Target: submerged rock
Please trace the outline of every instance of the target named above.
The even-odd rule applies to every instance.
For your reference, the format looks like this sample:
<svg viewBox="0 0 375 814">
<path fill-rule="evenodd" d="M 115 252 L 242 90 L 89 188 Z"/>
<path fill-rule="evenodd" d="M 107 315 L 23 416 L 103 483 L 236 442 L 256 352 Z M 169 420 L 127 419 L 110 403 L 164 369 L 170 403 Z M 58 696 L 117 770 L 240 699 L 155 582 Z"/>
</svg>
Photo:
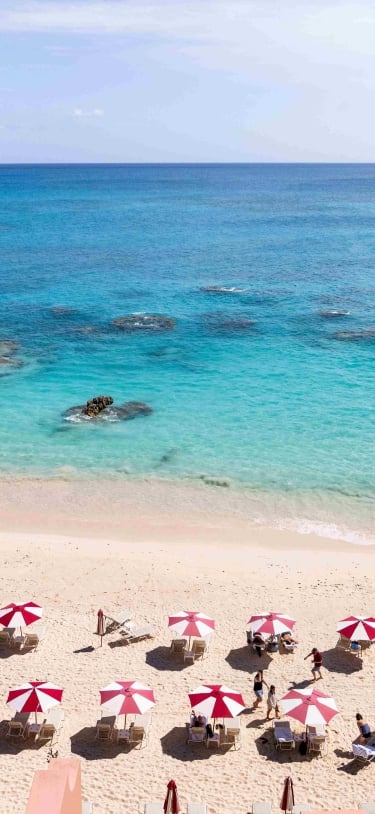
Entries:
<svg viewBox="0 0 375 814">
<path fill-rule="evenodd" d="M 20 368 L 23 364 L 21 360 L 3 356 L 1 356 L 0 359 L 0 365 L 3 366 L 15 367 Z"/>
<path fill-rule="evenodd" d="M 112 320 L 112 324 L 125 332 L 147 331 L 154 332 L 169 330 L 173 329 L 175 326 L 175 320 L 168 316 L 143 314 L 134 314 L 132 315 L 119 317 Z"/>
<path fill-rule="evenodd" d="M 68 315 L 77 313 L 76 309 L 70 307 L 64 306 L 54 306 L 50 309 L 53 314 L 60 315 Z"/>
<path fill-rule="evenodd" d="M 207 329 L 211 332 L 219 334 L 228 334 L 232 333 L 245 334 L 253 332 L 255 321 L 249 318 L 250 317 L 240 315 L 228 316 L 222 313 L 209 313 L 204 315 L 204 319 Z"/>
<path fill-rule="evenodd" d="M 241 293 L 245 293 L 246 289 L 242 288 L 238 288 L 233 286 L 225 286 L 213 285 L 211 286 L 206 286 L 200 287 L 200 291 L 205 293 L 226 294 Z"/>
<path fill-rule="evenodd" d="M 341 341 L 375 341 L 375 328 L 367 328 L 369 329 L 348 330 L 344 330 L 336 331 L 332 336 L 333 339 Z"/>
<path fill-rule="evenodd" d="M 87 401 L 86 405 L 82 409 L 82 413 L 86 415 L 91 418 L 96 416 L 106 408 L 112 404 L 113 404 L 113 397 L 101 395 Z"/>
<path fill-rule="evenodd" d="M 326 318 L 331 318 L 333 319 L 338 318 L 345 317 L 350 315 L 350 312 L 345 310 L 337 310 L 333 309 L 331 310 L 321 310 L 318 312 L 321 317 Z"/>
<path fill-rule="evenodd" d="M 73 423 L 80 423 L 91 420 L 114 422 L 133 419 L 138 415 L 146 415 L 152 413 L 152 408 L 143 402 L 133 401 L 125 402 L 118 406 L 113 406 L 113 400 L 111 397 L 101 396 L 91 400 L 85 405 L 80 405 L 69 408 L 63 415 L 64 419 Z M 97 412 L 93 411 L 96 407 L 91 408 L 91 404 L 99 399 L 111 400 Z"/>
<path fill-rule="evenodd" d="M 0 356 L 6 357 L 13 356 L 17 351 L 19 347 L 18 343 L 12 340 L 0 339 Z"/>
</svg>

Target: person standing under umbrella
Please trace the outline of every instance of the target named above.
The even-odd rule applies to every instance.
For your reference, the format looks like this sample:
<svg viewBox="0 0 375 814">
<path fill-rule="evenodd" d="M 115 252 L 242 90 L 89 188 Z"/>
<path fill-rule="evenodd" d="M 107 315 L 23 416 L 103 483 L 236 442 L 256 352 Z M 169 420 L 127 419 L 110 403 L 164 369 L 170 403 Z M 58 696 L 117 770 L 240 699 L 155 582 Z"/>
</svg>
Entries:
<svg viewBox="0 0 375 814">
<path fill-rule="evenodd" d="M 313 657 L 313 666 L 311 671 L 313 675 L 315 681 L 317 680 L 316 673 L 318 673 L 319 679 L 322 679 L 321 669 L 323 660 L 322 655 L 319 650 L 314 646 L 308 655 L 303 659 L 305 660 L 311 656 Z"/>
</svg>

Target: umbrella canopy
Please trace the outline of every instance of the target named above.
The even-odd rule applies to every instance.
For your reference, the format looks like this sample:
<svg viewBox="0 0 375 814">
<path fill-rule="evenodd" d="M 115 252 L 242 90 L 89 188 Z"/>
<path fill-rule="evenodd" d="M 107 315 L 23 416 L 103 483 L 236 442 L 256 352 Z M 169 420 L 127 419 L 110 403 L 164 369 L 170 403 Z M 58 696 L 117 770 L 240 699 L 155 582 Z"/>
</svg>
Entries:
<svg viewBox="0 0 375 814">
<path fill-rule="evenodd" d="M 369 617 L 350 616 L 338 622 L 337 630 L 341 635 L 350 640 L 359 641 L 375 641 L 375 618 Z"/>
<path fill-rule="evenodd" d="M 224 685 L 214 684 L 200 686 L 190 693 L 189 696 L 192 708 L 208 718 L 211 717 L 215 718 L 220 717 L 235 717 L 245 709 L 245 704 L 241 694 Z"/>
<path fill-rule="evenodd" d="M 215 621 L 211 618 L 200 612 L 185 611 L 180 611 L 168 618 L 168 626 L 175 631 L 181 636 L 198 637 L 203 637 L 211 633 L 215 628 Z"/>
<path fill-rule="evenodd" d="M 155 700 L 153 690 L 137 681 L 120 681 L 113 682 L 100 691 L 101 705 L 109 709 L 115 714 L 144 714 L 155 704 Z"/>
<path fill-rule="evenodd" d="M 174 780 L 170 780 L 167 787 L 167 794 L 164 802 L 163 809 L 166 814 L 179 814 L 180 808 L 176 784 Z"/>
<path fill-rule="evenodd" d="M 1 609 L 0 610 L 0 623 L 6 627 L 18 627 L 27 626 L 40 619 L 43 613 L 43 609 L 37 604 L 31 601 L 21 604 L 11 603 Z"/>
<path fill-rule="evenodd" d="M 60 703 L 62 698 L 63 690 L 57 686 L 49 682 L 33 681 L 20 686 L 8 692 L 7 704 L 18 712 L 44 712 Z"/>
<path fill-rule="evenodd" d="M 248 622 L 251 626 L 253 632 L 257 632 L 266 633 L 272 635 L 278 635 L 288 630 L 291 631 L 295 624 L 295 620 L 279 612 L 264 611 L 266 612 L 251 616 Z"/>
<path fill-rule="evenodd" d="M 291 776 L 287 776 L 284 782 L 284 787 L 282 796 L 280 804 L 280 809 L 285 812 L 289 812 L 292 811 L 294 804 L 294 795 L 293 782 Z"/>
<path fill-rule="evenodd" d="M 306 725 L 321 725 L 329 722 L 333 716 L 337 714 L 338 710 L 334 699 L 314 689 L 308 688 L 304 689 L 293 689 L 280 699 L 285 713 Z"/>
</svg>

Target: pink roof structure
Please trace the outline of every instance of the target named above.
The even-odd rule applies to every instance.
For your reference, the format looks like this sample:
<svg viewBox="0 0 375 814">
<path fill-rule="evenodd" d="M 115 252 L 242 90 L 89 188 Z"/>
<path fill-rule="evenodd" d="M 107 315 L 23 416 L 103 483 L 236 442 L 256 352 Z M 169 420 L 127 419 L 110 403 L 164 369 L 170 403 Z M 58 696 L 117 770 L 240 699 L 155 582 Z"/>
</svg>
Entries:
<svg viewBox="0 0 375 814">
<path fill-rule="evenodd" d="M 72 757 L 70 758 L 52 758 L 47 769 L 38 770 L 35 772 L 26 809 L 24 814 L 81 814 L 82 810 L 81 773 L 80 759 Z"/>
</svg>

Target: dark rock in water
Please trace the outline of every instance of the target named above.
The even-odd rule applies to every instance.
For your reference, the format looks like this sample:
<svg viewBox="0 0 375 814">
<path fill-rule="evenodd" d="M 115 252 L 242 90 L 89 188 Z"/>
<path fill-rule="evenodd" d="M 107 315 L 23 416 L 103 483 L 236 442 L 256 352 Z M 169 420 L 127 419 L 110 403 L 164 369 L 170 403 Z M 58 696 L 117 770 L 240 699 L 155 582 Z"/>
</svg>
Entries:
<svg viewBox="0 0 375 814">
<path fill-rule="evenodd" d="M 60 306 L 55 306 L 50 309 L 53 314 L 60 315 L 67 315 L 76 313 L 76 309 L 70 307 Z"/>
<path fill-rule="evenodd" d="M 111 409 L 120 420 L 126 420 L 131 419 L 139 415 L 146 415 L 152 413 L 152 409 L 146 404 L 141 402 L 133 401 L 128 401 L 117 407 Z"/>
<path fill-rule="evenodd" d="M 18 368 L 22 366 L 23 364 L 21 360 L 16 359 L 4 356 L 0 356 L 0 366 L 18 367 Z"/>
<path fill-rule="evenodd" d="M 251 319 L 246 316 L 241 316 L 241 315 L 229 317 L 222 313 L 209 313 L 204 315 L 206 326 L 211 332 L 219 334 L 228 334 L 232 333 L 245 334 L 252 332 L 255 324 L 254 320 Z"/>
<path fill-rule="evenodd" d="M 17 342 L 10 340 L 6 340 L 0 339 L 0 355 L 6 357 L 13 356 L 19 348 L 19 344 Z"/>
<path fill-rule="evenodd" d="M 169 330 L 173 329 L 175 326 L 175 320 L 169 317 L 160 315 L 133 314 L 133 315 L 117 317 L 111 323 L 125 332 L 147 331 L 154 332 Z"/>
<path fill-rule="evenodd" d="M 350 311 L 331 309 L 333 310 L 321 310 L 318 312 L 321 317 L 326 318 L 332 318 L 332 319 L 345 317 L 350 315 Z"/>
<path fill-rule="evenodd" d="M 63 415 L 66 420 L 75 423 L 81 423 L 95 418 L 99 421 L 104 421 L 113 422 L 132 419 L 139 415 L 146 415 L 152 413 L 152 408 L 142 402 L 132 401 L 126 402 L 118 406 L 113 406 L 113 398 L 106 396 L 100 396 L 95 399 L 88 401 L 86 405 L 80 405 L 69 408 Z M 98 405 L 94 403 L 99 401 L 100 410 L 96 411 Z M 106 400 L 105 406 L 101 406 Z"/>
<path fill-rule="evenodd" d="M 234 287 L 226 286 L 213 285 L 211 286 L 206 286 L 200 287 L 200 291 L 205 293 L 226 294 L 241 293 L 245 293 L 246 289 Z"/>
<path fill-rule="evenodd" d="M 335 332 L 332 336 L 333 339 L 343 341 L 375 341 L 375 328 L 367 328 L 369 329 L 349 330 L 343 330 Z"/>
<path fill-rule="evenodd" d="M 113 404 L 113 397 L 101 395 L 87 401 L 86 406 L 82 408 L 82 413 L 86 415 L 91 418 L 95 417 L 107 407 Z"/>
<path fill-rule="evenodd" d="M 224 478 L 217 478 L 209 476 L 203 475 L 201 475 L 200 478 L 206 485 L 222 487 L 223 488 L 229 488 L 230 486 L 230 482 L 228 479 Z"/>
</svg>

